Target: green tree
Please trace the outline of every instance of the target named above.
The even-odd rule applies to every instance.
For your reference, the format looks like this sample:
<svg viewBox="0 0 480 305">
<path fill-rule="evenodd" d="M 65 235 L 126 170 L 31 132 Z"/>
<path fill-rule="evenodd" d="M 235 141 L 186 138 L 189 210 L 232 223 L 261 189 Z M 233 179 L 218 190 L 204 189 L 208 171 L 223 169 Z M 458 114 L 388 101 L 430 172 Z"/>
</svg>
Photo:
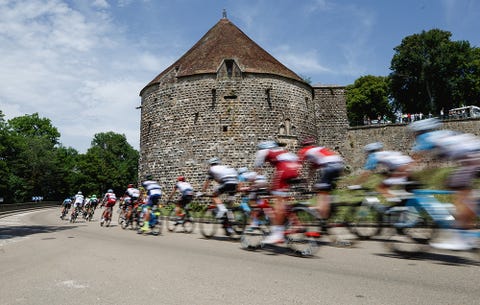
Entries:
<svg viewBox="0 0 480 305">
<path fill-rule="evenodd" d="M 423 31 L 419 34 L 415 34 L 404 38 L 399 46 L 394 48 L 395 52 L 391 62 L 390 89 L 396 107 L 404 112 L 419 112 L 437 114 L 442 108 L 446 111 L 462 104 L 478 102 L 478 82 L 480 78 L 478 72 L 478 52 L 470 47 L 468 41 L 450 41 L 451 32 L 433 29 L 429 31 Z"/>
<path fill-rule="evenodd" d="M 0 176 L 0 195 L 7 203 L 13 199 L 8 195 L 11 193 L 8 187 L 9 184 L 8 181 L 10 174 L 10 172 L 7 161 L 8 157 L 8 152 L 10 144 L 9 136 L 7 128 L 7 124 L 4 118 L 4 113 L 0 109 L 0 173 L 2 173 Z"/>
<path fill-rule="evenodd" d="M 48 199 L 54 192 L 56 182 L 58 178 L 54 174 L 55 170 L 55 147 L 59 142 L 60 134 L 47 118 L 40 118 L 37 113 L 14 118 L 8 121 L 10 144 L 6 157 L 9 163 L 10 169 L 9 184 L 12 189 L 15 201 L 24 201 L 33 195 L 41 195 Z"/>
<path fill-rule="evenodd" d="M 128 184 L 137 182 L 137 175 L 139 154 L 127 141 L 125 135 L 112 132 L 95 134 L 90 147 L 85 155 L 80 158 L 79 169 L 82 175 L 81 186 L 86 192 L 94 192 L 98 194 L 104 193 L 107 189 L 111 188 L 117 193 L 122 193 Z"/>
<path fill-rule="evenodd" d="M 386 116 L 390 120 L 395 119 L 388 99 L 389 93 L 388 77 L 367 75 L 359 78 L 351 85 L 347 86 L 346 91 L 346 95 L 347 113 L 349 121 L 352 126 L 365 124 L 364 123 L 365 118 L 375 119 Z"/>
</svg>

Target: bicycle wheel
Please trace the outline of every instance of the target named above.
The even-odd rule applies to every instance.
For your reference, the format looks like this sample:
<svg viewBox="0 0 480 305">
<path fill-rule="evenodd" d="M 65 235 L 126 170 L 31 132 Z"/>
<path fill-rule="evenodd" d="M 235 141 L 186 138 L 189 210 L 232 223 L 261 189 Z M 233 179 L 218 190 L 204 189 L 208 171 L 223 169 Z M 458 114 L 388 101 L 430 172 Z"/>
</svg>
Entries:
<svg viewBox="0 0 480 305">
<path fill-rule="evenodd" d="M 382 219 L 382 214 L 377 211 L 374 207 L 370 206 L 361 205 L 357 207 L 354 207 L 354 211 L 350 222 L 348 228 L 350 232 L 356 235 L 359 239 L 366 240 L 378 235 L 379 235 L 382 229 L 381 221 Z"/>
<path fill-rule="evenodd" d="M 113 208 L 108 208 L 109 210 L 107 214 L 107 216 L 105 220 L 105 225 L 106 227 L 110 226 L 112 218 Z"/>
<path fill-rule="evenodd" d="M 183 224 L 182 224 L 184 232 L 189 234 L 193 232 L 195 227 L 195 223 L 193 218 L 188 211 L 185 215 L 185 216 L 183 219 Z"/>
<path fill-rule="evenodd" d="M 199 220 L 200 230 L 201 234 L 206 238 L 210 238 L 214 236 L 215 235 L 219 225 L 218 221 L 216 217 L 216 209 L 214 208 L 207 208 L 207 209 L 203 211 L 201 215 Z"/>
<path fill-rule="evenodd" d="M 154 225 L 150 227 L 152 235 L 154 235 L 156 236 L 161 234 L 162 230 L 162 224 L 161 222 L 157 220 L 154 224 Z"/>
<path fill-rule="evenodd" d="M 397 212 L 391 212 L 387 214 L 390 227 L 386 235 L 387 239 L 386 246 L 391 251 L 406 257 L 409 257 L 423 253 L 429 250 L 429 242 L 435 235 L 435 228 L 432 221 L 424 217 L 413 207 L 407 207 L 402 210 Z"/>
<path fill-rule="evenodd" d="M 166 226 L 168 231 L 171 232 L 175 231 L 176 228 L 179 223 L 178 221 L 178 217 L 175 212 L 173 209 L 169 211 L 167 216 L 166 219 Z"/>
<path fill-rule="evenodd" d="M 162 221 L 163 217 L 162 213 L 160 209 L 158 209 L 153 212 L 155 219 L 153 226 L 150 227 L 152 234 L 156 236 L 161 234 L 162 230 L 162 225 L 163 225 Z"/>
<path fill-rule="evenodd" d="M 247 227 L 244 231 L 240 238 L 240 244 L 242 249 L 250 250 L 254 250 L 263 247 L 264 245 L 262 242 L 264 239 L 270 232 L 266 226 L 258 226 L 253 227 Z"/>
<path fill-rule="evenodd" d="M 231 209 L 232 215 L 229 215 L 228 219 L 230 225 L 237 235 L 241 235 L 245 229 L 247 221 L 247 216 L 243 209 L 239 207 L 238 207 Z"/>
<path fill-rule="evenodd" d="M 120 224 L 125 220 L 125 216 L 126 212 L 123 208 L 120 208 L 119 210 L 118 221 L 117 219 L 118 224 L 122 225 Z"/>
<path fill-rule="evenodd" d="M 321 224 L 319 220 L 314 213 L 307 208 L 301 207 L 293 208 L 289 215 L 285 229 L 285 237 L 287 246 L 295 253 L 304 256 L 311 256 L 315 255 L 319 248 L 318 244 L 318 240 L 320 236 Z"/>
</svg>

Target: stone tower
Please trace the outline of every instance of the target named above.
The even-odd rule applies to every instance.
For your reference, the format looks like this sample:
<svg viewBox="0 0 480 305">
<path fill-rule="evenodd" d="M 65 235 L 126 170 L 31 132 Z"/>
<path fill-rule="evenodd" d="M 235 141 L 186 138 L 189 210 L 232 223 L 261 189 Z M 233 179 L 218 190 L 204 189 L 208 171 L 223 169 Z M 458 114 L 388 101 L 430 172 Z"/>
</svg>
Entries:
<svg viewBox="0 0 480 305">
<path fill-rule="evenodd" d="M 141 90 L 141 121 L 139 173 L 141 180 L 146 173 L 152 174 L 163 185 L 170 187 L 178 175 L 183 175 L 198 188 L 206 173 L 206 161 L 214 156 L 221 158 L 224 163 L 237 168 L 245 166 L 252 167 L 257 142 L 273 138 L 293 148 L 297 144 L 297 140 L 306 136 L 318 136 L 317 121 L 318 108 L 314 100 L 314 89 L 299 76 L 279 62 L 247 36 L 224 15 L 198 42 L 179 59 L 162 72 Z"/>
</svg>

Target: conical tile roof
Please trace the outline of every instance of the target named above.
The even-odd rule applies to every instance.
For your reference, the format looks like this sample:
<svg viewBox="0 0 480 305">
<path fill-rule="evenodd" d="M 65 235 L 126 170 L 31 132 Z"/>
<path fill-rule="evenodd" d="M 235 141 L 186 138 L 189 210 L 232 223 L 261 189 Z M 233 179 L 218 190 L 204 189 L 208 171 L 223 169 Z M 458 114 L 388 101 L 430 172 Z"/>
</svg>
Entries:
<svg viewBox="0 0 480 305">
<path fill-rule="evenodd" d="M 278 75 L 304 82 L 300 77 L 277 60 L 253 41 L 228 19 L 224 17 L 216 24 L 188 51 L 178 60 L 152 80 L 146 87 L 159 82 L 163 76 L 174 68 L 177 69 L 176 77 L 180 77 L 210 73 L 216 73 L 224 59 L 233 59 L 238 65 L 242 72 L 272 74 Z"/>
</svg>

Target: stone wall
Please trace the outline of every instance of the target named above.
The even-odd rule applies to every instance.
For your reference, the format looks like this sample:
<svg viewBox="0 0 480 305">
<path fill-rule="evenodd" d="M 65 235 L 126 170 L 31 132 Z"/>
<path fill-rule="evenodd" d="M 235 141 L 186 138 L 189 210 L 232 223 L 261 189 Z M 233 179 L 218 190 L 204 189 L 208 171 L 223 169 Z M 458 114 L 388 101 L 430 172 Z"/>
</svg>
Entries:
<svg viewBox="0 0 480 305">
<path fill-rule="evenodd" d="M 347 131 L 349 125 L 346 110 L 345 91 L 345 87 L 341 86 L 323 85 L 314 86 L 315 113 L 316 136 L 319 144 L 337 150 L 343 150 L 344 141 Z"/>
</svg>

